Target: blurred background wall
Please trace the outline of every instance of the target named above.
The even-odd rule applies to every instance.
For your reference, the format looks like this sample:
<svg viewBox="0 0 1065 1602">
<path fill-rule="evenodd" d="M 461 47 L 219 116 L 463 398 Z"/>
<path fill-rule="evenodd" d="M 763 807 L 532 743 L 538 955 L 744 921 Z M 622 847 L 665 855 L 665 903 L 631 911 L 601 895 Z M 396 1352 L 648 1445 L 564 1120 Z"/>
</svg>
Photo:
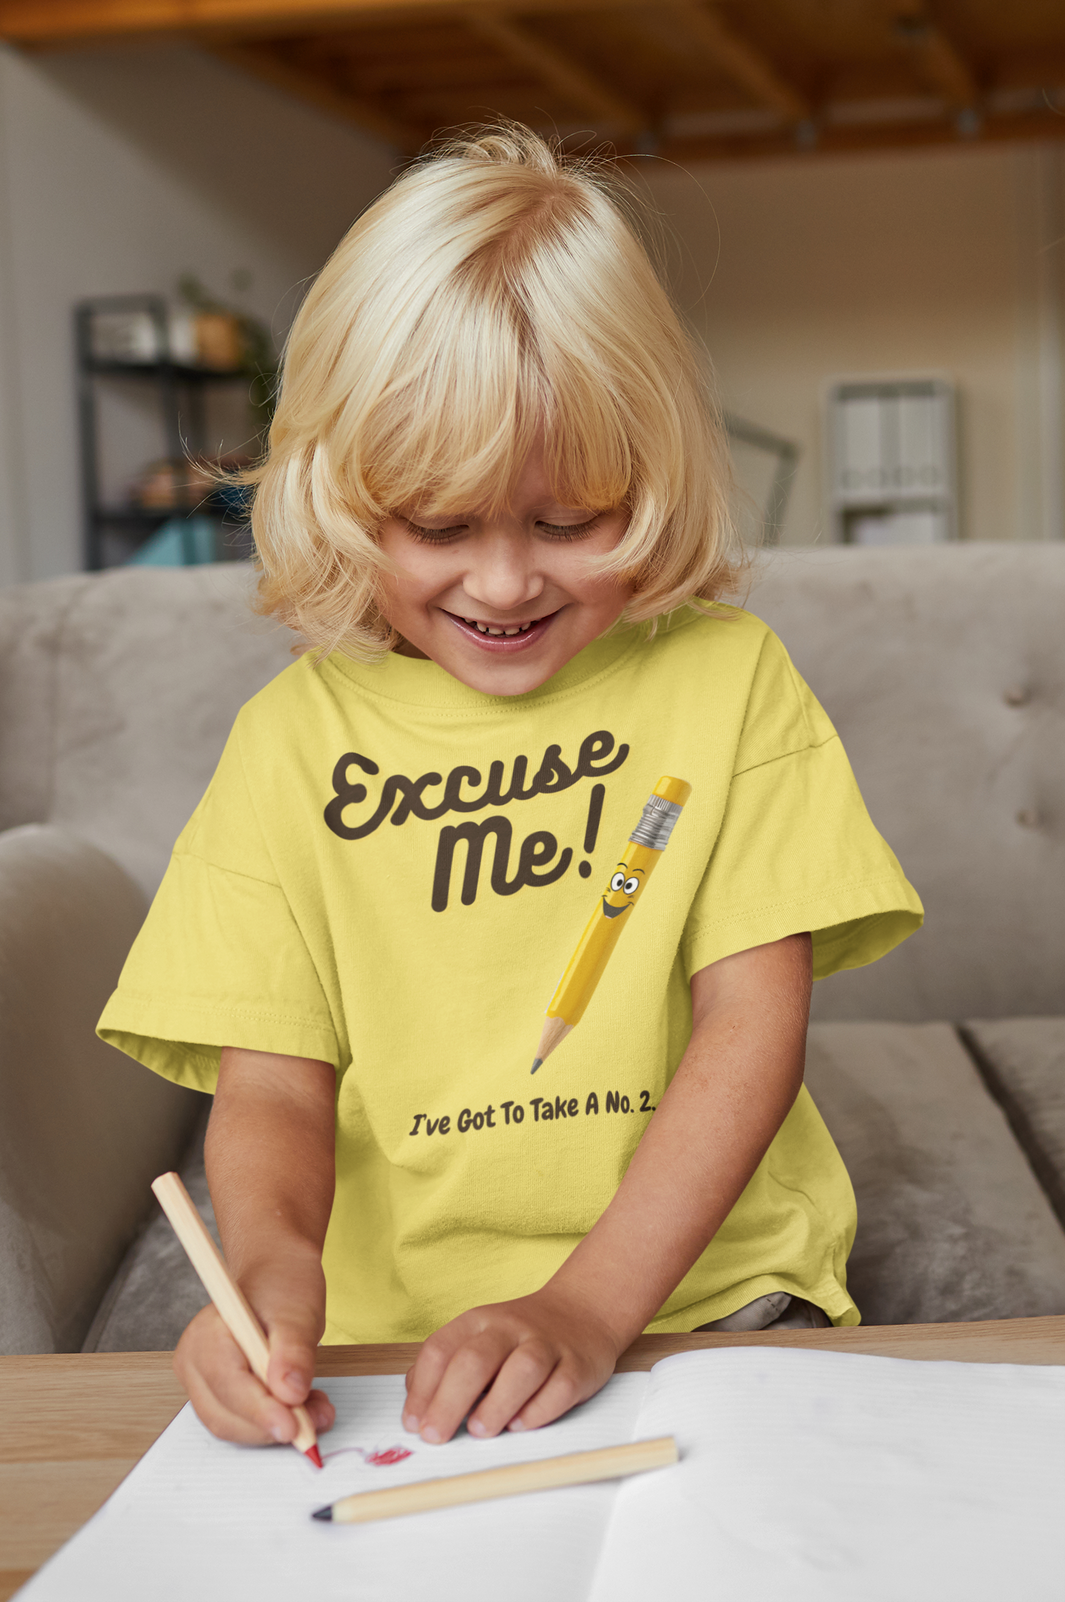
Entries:
<svg viewBox="0 0 1065 1602">
<path fill-rule="evenodd" d="M 1065 262 L 1065 163 L 1061 144 L 1020 143 L 692 164 L 688 169 L 650 159 L 639 163 L 648 191 L 675 239 L 668 249 L 670 275 L 682 308 L 709 347 L 726 407 L 797 442 L 801 453 L 781 539 L 802 546 L 825 539 L 822 404 L 825 382 L 839 374 L 943 370 L 959 387 L 961 534 L 972 539 L 1062 538 L 1061 432 Z M 159 41 L 28 56 L 0 46 L 0 583 L 63 574 L 82 565 L 70 306 L 83 296 L 149 289 L 171 295 L 177 273 L 190 270 L 222 294 L 241 269 L 253 274 L 242 304 L 268 322 L 280 343 L 303 287 L 355 216 L 388 182 L 397 158 L 387 146 L 188 45 Z"/>
<path fill-rule="evenodd" d="M 714 359 L 723 400 L 730 409 L 794 439 L 802 447 L 782 543 L 807 544 L 823 537 L 822 389 L 829 375 L 939 369 L 955 378 L 959 395 L 961 531 L 973 539 L 1060 538 L 1064 535 L 1060 469 L 1062 442 L 1061 382 L 1065 291 L 1065 162 L 1057 145 L 1000 145 L 969 149 L 831 156 L 810 164 L 793 160 L 697 167 L 692 175 L 651 169 L 650 188 L 681 241 L 675 257 L 681 299 Z"/>
<path fill-rule="evenodd" d="M 395 156 L 387 148 L 192 47 L 145 45 L 26 57 L 0 45 L 0 583 L 77 571 L 82 564 L 71 309 L 80 297 L 150 290 L 172 295 L 176 275 L 188 269 L 226 295 L 233 271 L 250 270 L 253 278 L 244 300 L 282 338 L 304 286 L 360 210 L 388 183 Z"/>
</svg>

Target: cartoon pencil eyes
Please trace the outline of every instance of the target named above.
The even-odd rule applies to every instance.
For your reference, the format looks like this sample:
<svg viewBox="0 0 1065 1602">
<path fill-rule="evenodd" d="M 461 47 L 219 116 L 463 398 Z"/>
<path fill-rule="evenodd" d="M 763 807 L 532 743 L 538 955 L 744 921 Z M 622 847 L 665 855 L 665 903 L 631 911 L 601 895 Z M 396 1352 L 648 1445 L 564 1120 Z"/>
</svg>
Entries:
<svg viewBox="0 0 1065 1602">
<path fill-rule="evenodd" d="M 639 889 L 639 880 L 635 877 L 626 878 L 623 872 L 615 872 L 610 881 L 610 892 L 619 892 L 623 891 L 627 894 L 632 895 Z"/>
</svg>

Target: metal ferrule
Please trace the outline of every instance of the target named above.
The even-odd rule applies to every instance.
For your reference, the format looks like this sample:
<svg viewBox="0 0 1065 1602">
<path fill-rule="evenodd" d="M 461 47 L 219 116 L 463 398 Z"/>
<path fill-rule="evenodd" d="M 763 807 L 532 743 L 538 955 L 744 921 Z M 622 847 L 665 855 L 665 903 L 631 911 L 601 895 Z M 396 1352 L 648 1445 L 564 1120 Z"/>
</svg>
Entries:
<svg viewBox="0 0 1065 1602">
<path fill-rule="evenodd" d="M 639 844 L 658 851 L 664 850 L 683 809 L 680 805 L 653 794 L 643 809 L 640 820 L 629 839 L 631 843 Z"/>
</svg>

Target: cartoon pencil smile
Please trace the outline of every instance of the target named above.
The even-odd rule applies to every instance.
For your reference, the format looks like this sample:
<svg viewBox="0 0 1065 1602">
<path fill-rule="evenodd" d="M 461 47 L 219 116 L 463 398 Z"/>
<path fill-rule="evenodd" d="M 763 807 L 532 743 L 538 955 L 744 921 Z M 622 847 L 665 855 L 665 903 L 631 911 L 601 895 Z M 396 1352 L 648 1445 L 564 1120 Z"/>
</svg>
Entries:
<svg viewBox="0 0 1065 1602">
<path fill-rule="evenodd" d="M 631 870 L 626 863 L 621 862 L 617 865 L 619 870 L 612 875 L 607 893 L 602 896 L 602 907 L 604 915 L 608 918 L 616 918 L 629 909 L 635 902 L 636 895 L 642 886 L 643 870 Z M 630 898 L 619 904 L 607 898 L 622 894 Z M 638 872 L 641 877 L 635 877 Z"/>
</svg>

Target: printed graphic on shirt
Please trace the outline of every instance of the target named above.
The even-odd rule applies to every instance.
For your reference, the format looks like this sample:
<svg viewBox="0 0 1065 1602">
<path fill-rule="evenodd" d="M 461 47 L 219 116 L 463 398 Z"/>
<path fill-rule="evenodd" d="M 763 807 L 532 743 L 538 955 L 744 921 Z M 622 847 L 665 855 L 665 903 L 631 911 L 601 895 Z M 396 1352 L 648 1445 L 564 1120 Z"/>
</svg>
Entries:
<svg viewBox="0 0 1065 1602">
<path fill-rule="evenodd" d="M 449 1113 L 434 1118 L 423 1112 L 415 1113 L 408 1133 L 409 1137 L 460 1134 L 522 1125 L 526 1117 L 526 1104 L 510 1100 L 479 1109 L 463 1108 L 454 1120 Z M 584 1099 L 583 1114 L 579 1097 L 532 1097 L 527 1106 L 533 1122 L 542 1123 L 600 1115 L 600 1096 L 592 1089 Z M 647 1089 L 640 1090 L 638 1104 L 628 1095 L 614 1089 L 605 1092 L 602 1105 L 605 1114 L 653 1113 L 656 1108 Z"/>
<path fill-rule="evenodd" d="M 561 744 L 549 744 L 534 775 L 527 781 L 530 763 L 524 754 L 514 757 L 508 777 L 504 760 L 492 760 L 486 780 L 478 768 L 458 763 L 446 776 L 432 771 L 415 778 L 397 772 L 382 780 L 375 797 L 353 770 L 375 780 L 381 769 L 370 757 L 354 751 L 345 752 L 334 765 L 331 782 L 334 795 L 324 809 L 324 820 L 333 834 L 351 843 L 372 835 L 385 821 L 401 827 L 412 818 L 433 823 L 449 813 L 462 814 L 563 793 L 585 779 L 599 780 L 624 765 L 631 748 L 606 730 L 597 730 L 583 738 L 571 767 L 563 758 Z M 465 907 L 476 902 L 488 841 L 493 841 L 488 883 L 496 895 L 509 897 L 525 886 L 541 888 L 558 882 L 569 869 L 576 853 L 572 845 L 561 846 L 555 834 L 541 829 L 528 834 L 515 848 L 515 830 L 510 817 L 496 813 L 481 821 L 446 824 L 440 829 L 430 892 L 430 905 L 435 912 L 446 911 L 451 901 L 458 846 L 464 847 L 460 900 Z M 606 791 L 602 782 L 592 783 L 582 847 L 589 857 L 595 847 Z M 619 891 L 633 898 L 640 887 L 633 875 L 623 873 L 618 885 L 616 872 L 602 903 L 606 916 L 619 916 L 632 902 L 606 899 Z M 583 878 L 591 875 L 591 863 L 582 859 L 578 870 Z M 372 810 L 361 818 L 358 811 L 369 799 Z"/>
</svg>

